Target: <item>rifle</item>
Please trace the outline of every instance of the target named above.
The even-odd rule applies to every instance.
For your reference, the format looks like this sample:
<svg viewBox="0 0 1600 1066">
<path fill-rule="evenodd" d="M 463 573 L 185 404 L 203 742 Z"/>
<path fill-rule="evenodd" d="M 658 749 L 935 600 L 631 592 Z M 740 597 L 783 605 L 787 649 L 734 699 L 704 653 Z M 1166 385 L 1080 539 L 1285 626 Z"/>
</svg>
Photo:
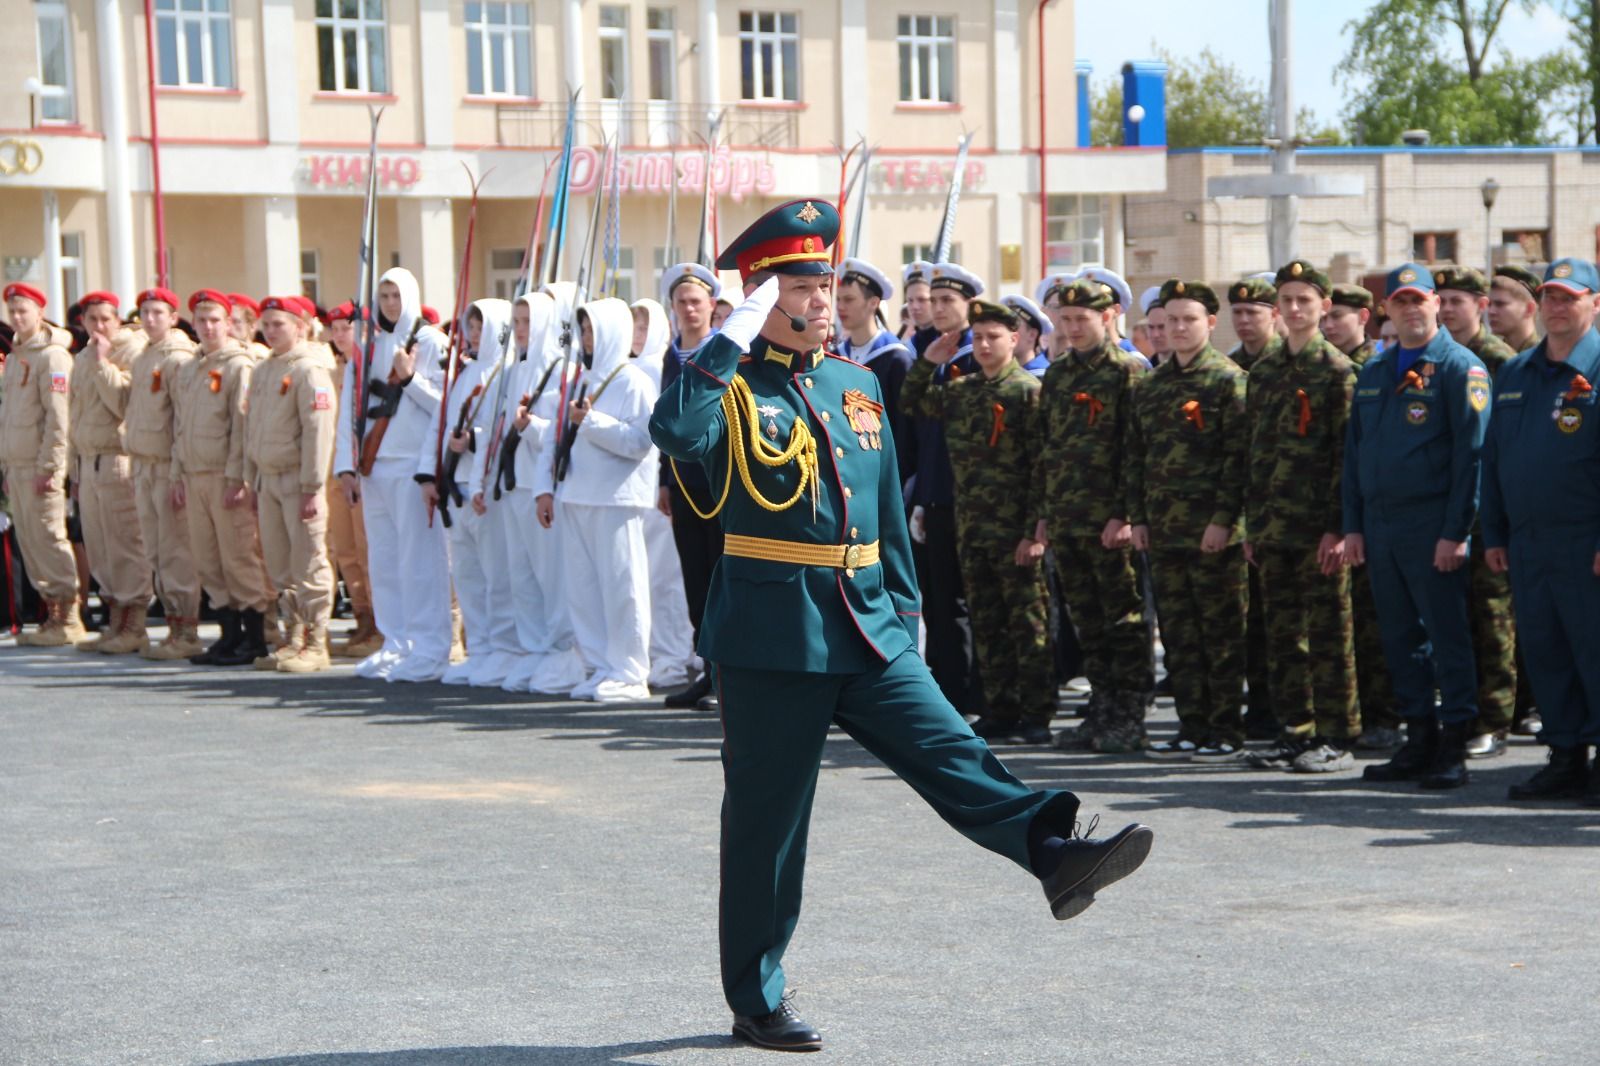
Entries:
<svg viewBox="0 0 1600 1066">
<path fill-rule="evenodd" d="M 465 500 L 456 484 L 455 475 L 462 454 L 450 449 L 446 449 L 438 481 L 439 501 L 439 514 L 444 527 L 449 529 L 453 524 L 448 511 L 452 499 L 457 507 L 464 506 Z M 473 413 L 472 402 L 485 391 L 483 383 L 478 383 L 461 406 L 452 434 L 452 438 L 465 432 Z"/>
<path fill-rule="evenodd" d="M 514 423 L 502 442 L 493 497 L 500 500 L 503 485 L 505 491 L 514 491 L 516 487 L 515 465 L 514 456 L 520 441 L 521 431 Z M 547 367 L 533 394 L 523 394 L 518 405 L 530 411 L 542 396 L 551 375 L 560 363 L 552 361 Z"/>
<path fill-rule="evenodd" d="M 377 222 L 376 203 L 376 159 L 379 123 L 384 109 L 369 107 L 370 137 L 366 198 L 360 247 L 361 268 L 355 300 L 357 319 L 363 330 L 359 344 L 359 356 L 352 360 L 354 401 L 352 407 L 354 459 L 359 469 L 365 460 L 366 450 L 367 414 L 364 401 L 375 349 L 377 272 L 375 266 Z M 368 463 L 363 476 L 371 469 Z"/>
<path fill-rule="evenodd" d="M 359 440 L 358 471 L 362 477 L 370 477 L 391 420 L 398 412 L 403 393 L 402 384 L 391 366 L 386 382 L 370 381 L 367 386 L 368 397 L 376 401 L 370 408 L 359 399 L 353 406 L 361 410 L 363 422 L 370 420 L 370 425 Z M 425 322 L 418 312 L 402 349 L 408 351 L 412 349 Z M 367 357 L 370 368 L 370 353 Z"/>
<path fill-rule="evenodd" d="M 934 244 L 934 263 L 939 264 L 948 263 L 953 237 L 955 221 L 961 193 L 968 150 L 974 133 L 967 133 L 961 137 L 947 195 L 947 200 L 939 231 Z"/>
<path fill-rule="evenodd" d="M 569 417 L 564 410 L 562 417 L 564 421 L 562 436 L 558 442 L 555 458 L 555 481 L 559 483 L 564 480 L 570 466 L 571 451 L 575 441 L 579 425 L 571 422 Z M 580 404 L 584 401 L 588 386 L 585 382 L 579 389 L 575 402 Z"/>
</svg>

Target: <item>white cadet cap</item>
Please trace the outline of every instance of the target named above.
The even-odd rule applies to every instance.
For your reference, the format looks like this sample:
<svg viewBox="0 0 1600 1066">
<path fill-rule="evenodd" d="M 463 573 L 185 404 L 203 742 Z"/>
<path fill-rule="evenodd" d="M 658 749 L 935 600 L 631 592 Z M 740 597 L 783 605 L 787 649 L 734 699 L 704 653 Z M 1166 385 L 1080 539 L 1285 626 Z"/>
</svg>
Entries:
<svg viewBox="0 0 1600 1066">
<path fill-rule="evenodd" d="M 958 264 L 950 263 L 943 263 L 932 266 L 928 278 L 930 289 L 952 289 L 961 293 L 969 300 L 982 295 L 985 290 L 985 285 L 979 277 Z"/>
<path fill-rule="evenodd" d="M 1160 286 L 1152 286 L 1143 291 L 1139 299 L 1140 310 L 1142 315 L 1148 315 L 1149 311 L 1159 298 L 1160 290 Z"/>
<path fill-rule="evenodd" d="M 902 283 L 903 287 L 919 282 L 925 283 L 930 280 L 934 264 L 928 261 L 918 259 L 908 264 L 903 268 L 902 277 Z"/>
<path fill-rule="evenodd" d="M 892 297 L 895 291 L 893 286 L 886 275 L 876 267 L 862 259 L 850 257 L 844 259 L 836 270 L 836 276 L 839 281 L 857 281 L 865 284 L 869 290 L 876 290 L 874 294 L 880 298 L 886 300 Z"/>
<path fill-rule="evenodd" d="M 1050 319 L 1035 302 L 1022 295 L 1013 294 L 1002 297 L 1001 303 L 1028 318 L 1039 333 L 1040 337 L 1048 336 L 1054 332 L 1054 326 Z"/>
<path fill-rule="evenodd" d="M 1070 272 L 1064 272 L 1048 275 L 1042 280 L 1036 289 L 1034 301 L 1042 306 L 1047 300 L 1051 292 L 1056 289 L 1065 287 L 1077 279 L 1080 275 Z"/>
<path fill-rule="evenodd" d="M 1118 273 L 1103 267 L 1091 266 L 1083 270 L 1079 276 L 1098 281 L 1111 288 L 1116 296 L 1117 302 L 1125 310 L 1131 308 L 1133 301 L 1131 290 L 1125 279 Z"/>
<path fill-rule="evenodd" d="M 663 272 L 661 282 L 662 303 L 670 306 L 673 292 L 679 285 L 688 282 L 697 284 L 708 292 L 713 301 L 721 296 L 722 285 L 717 275 L 699 263 L 687 262 L 669 267 Z"/>
</svg>

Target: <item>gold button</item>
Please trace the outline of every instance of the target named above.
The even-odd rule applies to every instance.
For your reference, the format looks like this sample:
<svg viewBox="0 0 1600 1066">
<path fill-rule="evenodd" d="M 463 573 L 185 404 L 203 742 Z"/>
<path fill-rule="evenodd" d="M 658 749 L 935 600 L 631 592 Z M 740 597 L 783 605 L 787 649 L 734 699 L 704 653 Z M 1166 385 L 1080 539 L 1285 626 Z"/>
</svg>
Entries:
<svg viewBox="0 0 1600 1066">
<path fill-rule="evenodd" d="M 836 447 L 835 450 L 836 457 L 842 459 L 844 456 L 844 449 L 841 447 Z"/>
<path fill-rule="evenodd" d="M 814 383 L 812 379 L 806 378 L 804 382 L 805 387 L 809 389 L 814 387 Z"/>
<path fill-rule="evenodd" d="M 823 411 L 820 416 L 822 421 L 826 423 L 831 421 L 831 413 L 827 411 Z"/>
<path fill-rule="evenodd" d="M 850 537 L 855 538 L 859 536 L 859 529 L 856 527 L 852 527 L 850 531 Z"/>
<path fill-rule="evenodd" d="M 852 490 L 846 485 L 843 489 L 843 496 L 848 499 L 848 498 L 852 498 L 853 494 Z"/>
</svg>

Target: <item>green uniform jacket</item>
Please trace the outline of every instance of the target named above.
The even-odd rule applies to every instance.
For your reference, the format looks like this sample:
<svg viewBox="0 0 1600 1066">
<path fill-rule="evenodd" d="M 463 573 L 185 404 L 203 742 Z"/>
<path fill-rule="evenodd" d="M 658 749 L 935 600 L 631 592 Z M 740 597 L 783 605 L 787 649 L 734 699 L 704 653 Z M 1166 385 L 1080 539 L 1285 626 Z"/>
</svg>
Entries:
<svg viewBox="0 0 1600 1066">
<path fill-rule="evenodd" d="M 1283 348 L 1283 338 L 1275 333 L 1269 340 L 1260 353 L 1253 357 L 1246 352 L 1243 344 L 1238 345 L 1227 355 L 1230 359 L 1247 372 L 1252 370 L 1258 361 L 1278 353 Z"/>
<path fill-rule="evenodd" d="M 1229 542 L 1237 542 L 1242 534 L 1243 500 L 1249 428 L 1245 412 L 1247 374 L 1209 343 L 1185 369 L 1174 356 L 1145 377 L 1136 388 L 1129 427 L 1125 478 L 1128 522 L 1149 527 L 1154 548 L 1198 550 L 1206 525 L 1213 524 L 1234 530 Z"/>
<path fill-rule="evenodd" d="M 1289 352 L 1287 345 L 1258 361 L 1248 375 L 1247 412 L 1251 425 L 1245 505 L 1247 541 L 1271 545 L 1304 546 L 1342 528 L 1341 474 L 1344 440 L 1355 375 L 1352 363 L 1317 331 L 1300 352 Z"/>
<path fill-rule="evenodd" d="M 1355 349 L 1346 355 L 1357 370 L 1366 365 L 1378 352 L 1377 342 L 1367 339 Z"/>
<path fill-rule="evenodd" d="M 1071 351 L 1051 364 L 1043 378 L 1039 404 L 1040 441 L 1033 474 L 1028 513 L 1046 520 L 1050 536 L 1075 535 L 1098 536 L 1110 518 L 1124 518 L 1123 456 L 1131 396 L 1144 369 L 1137 357 L 1108 342 L 1089 354 Z"/>
<path fill-rule="evenodd" d="M 916 360 L 902 385 L 901 402 L 905 414 L 943 421 L 954 474 L 958 523 L 963 534 L 1013 542 L 1032 533 L 1033 517 L 1026 512 L 1038 431 L 1039 380 L 1013 360 L 992 379 L 973 372 L 950 381 L 934 382 L 935 365 L 924 358 Z"/>
<path fill-rule="evenodd" d="M 832 546 L 880 542 L 881 563 L 853 571 L 723 555 L 713 571 L 698 650 L 705 659 L 724 666 L 796 672 L 857 673 L 892 660 L 915 645 L 920 611 L 892 435 L 881 412 L 879 432 L 857 432 L 845 407 L 845 394 L 856 394 L 881 407 L 883 400 L 877 376 L 857 363 L 821 352 L 791 354 L 758 338 L 745 358 L 734 343 L 717 334 L 689 359 L 682 373 L 660 397 L 650 422 L 651 438 L 673 460 L 703 464 L 715 499 L 729 477 L 730 445 L 743 452 L 756 490 L 775 504 L 790 499 L 799 481 L 799 466 L 767 467 L 753 457 L 746 424 L 743 439 L 731 442 L 721 400 L 736 374 L 748 384 L 759 411 L 756 429 L 770 445 L 783 449 L 796 419 L 803 419 L 816 440 L 820 475 L 814 515 L 811 491 L 786 510 L 769 512 L 746 491 L 736 468 L 719 521 L 724 533 Z"/>
<path fill-rule="evenodd" d="M 1480 323 L 1477 333 L 1463 346 L 1482 362 L 1492 377 L 1497 376 L 1499 371 L 1507 362 L 1518 354 L 1510 345 L 1490 332 L 1485 324 Z"/>
</svg>

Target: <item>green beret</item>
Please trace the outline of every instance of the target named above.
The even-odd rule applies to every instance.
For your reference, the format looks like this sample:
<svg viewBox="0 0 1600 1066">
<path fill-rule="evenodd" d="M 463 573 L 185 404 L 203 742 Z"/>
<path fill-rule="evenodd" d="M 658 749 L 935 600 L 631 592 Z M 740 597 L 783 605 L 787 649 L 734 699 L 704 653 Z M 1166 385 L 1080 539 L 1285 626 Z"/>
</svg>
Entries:
<svg viewBox="0 0 1600 1066">
<path fill-rule="evenodd" d="M 979 299 L 972 299 L 968 306 L 968 324 L 975 325 L 985 322 L 993 322 L 1001 324 L 1014 331 L 1018 328 L 1019 322 L 1017 314 L 1008 306 Z"/>
<path fill-rule="evenodd" d="M 1541 282 L 1539 275 L 1523 266 L 1514 264 L 1508 264 L 1495 268 L 1493 277 L 1509 279 L 1527 289 L 1530 296 L 1536 298 Z"/>
<path fill-rule="evenodd" d="M 1216 314 L 1220 305 L 1215 293 L 1205 282 L 1187 281 L 1174 278 L 1167 281 L 1162 285 L 1156 302 L 1159 307 L 1175 299 L 1185 299 L 1197 301 L 1204 306 L 1208 314 Z"/>
<path fill-rule="evenodd" d="M 1340 306 L 1358 309 L 1373 310 L 1375 301 L 1372 293 L 1365 286 L 1343 283 L 1333 285 L 1330 295 L 1331 303 L 1335 306 Z"/>
<path fill-rule="evenodd" d="M 1436 291 L 1451 290 L 1463 291 L 1476 296 L 1487 296 L 1490 284 L 1481 271 L 1471 267 L 1452 266 L 1438 269 L 1433 273 Z"/>
<path fill-rule="evenodd" d="M 1230 304 L 1256 304 L 1275 306 L 1277 294 L 1274 284 L 1262 277 L 1250 277 L 1236 282 L 1229 287 L 1228 294 Z"/>
<path fill-rule="evenodd" d="M 1116 302 L 1116 295 L 1110 287 L 1092 279 L 1082 278 L 1061 289 L 1060 301 L 1062 306 L 1082 308 L 1099 311 L 1109 308 Z"/>
<path fill-rule="evenodd" d="M 1324 296 L 1328 296 L 1332 288 L 1331 281 L 1327 274 L 1303 259 L 1295 259 L 1280 269 L 1275 276 L 1275 284 L 1280 290 L 1285 283 L 1300 282 L 1312 285 Z"/>
</svg>

